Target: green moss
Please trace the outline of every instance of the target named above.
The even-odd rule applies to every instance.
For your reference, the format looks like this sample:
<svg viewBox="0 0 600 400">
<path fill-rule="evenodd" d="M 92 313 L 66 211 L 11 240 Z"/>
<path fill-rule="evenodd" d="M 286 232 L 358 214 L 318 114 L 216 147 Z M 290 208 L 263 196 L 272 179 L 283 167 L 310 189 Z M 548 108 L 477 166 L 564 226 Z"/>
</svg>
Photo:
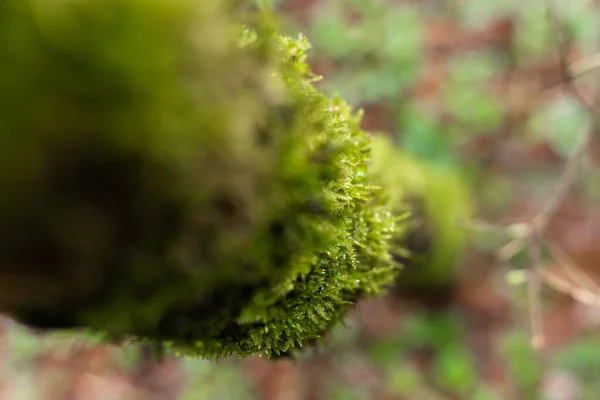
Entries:
<svg viewBox="0 0 600 400">
<path fill-rule="evenodd" d="M 156 308 L 194 274 L 195 292 L 204 295 L 217 283 L 235 275 L 233 258 L 213 269 L 210 252 L 236 253 L 263 203 L 260 190 L 269 179 L 269 163 L 255 149 L 255 126 L 265 117 L 268 92 L 263 82 L 272 68 L 264 51 L 247 51 L 238 47 L 240 29 L 221 0 L 201 5 L 188 1 L 126 0 L 44 1 L 4 1 L 0 6 L 0 92 L 4 93 L 0 101 L 0 182 L 5 189 L 0 196 L 2 233 L 0 262 L 5 276 L 0 305 L 15 314 L 48 326 L 70 326 L 81 321 L 81 309 L 113 297 L 139 310 L 134 320 L 111 311 L 111 324 L 124 332 L 132 329 L 122 319 L 137 326 L 158 324 Z M 244 210 L 243 215 L 229 218 L 233 208 Z"/>
<path fill-rule="evenodd" d="M 403 152 L 387 136 L 379 135 L 372 140 L 373 163 L 370 170 L 377 183 L 387 188 L 396 214 L 403 212 L 411 212 L 411 224 L 396 236 L 395 242 L 400 246 L 395 252 L 397 259 L 406 262 L 406 267 L 397 283 L 403 287 L 433 287 L 451 284 L 458 275 L 461 258 L 465 251 L 468 241 L 468 231 L 460 225 L 468 220 L 472 214 L 471 193 L 467 183 L 458 171 L 428 164 Z"/>
<path fill-rule="evenodd" d="M 231 320 L 203 319 L 184 327 L 187 334 L 195 340 L 187 346 L 194 354 L 249 354 L 261 352 L 269 355 L 287 351 L 319 336 L 342 318 L 350 307 L 360 298 L 379 294 L 384 285 L 391 283 L 395 274 L 387 246 L 395 230 L 394 219 L 385 205 L 385 195 L 368 181 L 369 140 L 367 135 L 359 129 L 360 115 L 352 115 L 349 106 L 340 100 L 327 98 L 312 86 L 314 79 L 304 61 L 308 44 L 304 37 L 297 41 L 282 36 L 277 41 L 283 58 L 279 76 L 286 88 L 289 109 L 293 110 L 293 123 L 269 127 L 268 131 L 279 141 L 281 148 L 273 176 L 268 228 L 251 247 L 277 259 L 266 261 L 276 273 L 266 286 L 252 292 L 251 299 Z M 212 336 L 205 333 L 218 326 L 223 327 Z"/>
<path fill-rule="evenodd" d="M 226 1 L 203 2 L 160 0 L 13 1 L 0 4 L 0 110 L 7 110 L 0 115 L 0 184 L 11 189 L 0 194 L 0 225 L 3 229 L 0 247 L 0 265 L 4 278 L 0 292 L 0 308 L 31 325 L 48 328 L 87 327 L 117 339 L 127 337 L 164 343 L 176 351 L 201 357 L 281 353 L 318 337 L 340 319 L 358 298 L 376 295 L 393 280 L 396 270 L 387 246 L 398 228 L 384 194 L 368 177 L 369 138 L 359 127 L 360 117 L 342 100 L 328 98 L 312 87 L 313 77 L 305 60 L 308 42 L 278 36 L 268 25 L 254 24 L 255 30 L 245 30 Z"/>
</svg>

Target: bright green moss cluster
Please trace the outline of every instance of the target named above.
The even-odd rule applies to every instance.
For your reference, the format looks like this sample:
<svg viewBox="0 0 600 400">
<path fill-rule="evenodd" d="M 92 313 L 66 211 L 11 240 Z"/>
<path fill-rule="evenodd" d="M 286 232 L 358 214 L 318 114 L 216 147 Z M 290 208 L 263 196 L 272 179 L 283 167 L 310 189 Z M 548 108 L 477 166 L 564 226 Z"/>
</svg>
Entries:
<svg viewBox="0 0 600 400">
<path fill-rule="evenodd" d="M 0 183 L 5 190 L 0 194 L 0 270 L 5 278 L 0 285 L 0 308 L 29 325 L 51 328 L 84 327 L 103 332 L 114 338 L 133 338 L 162 342 L 183 353 L 205 357 L 255 354 L 279 354 L 316 338 L 343 317 L 356 300 L 377 294 L 394 279 L 396 268 L 387 247 L 399 227 L 386 203 L 388 198 L 369 178 L 370 139 L 359 127 L 360 118 L 340 99 L 329 99 L 313 87 L 314 77 L 305 61 L 306 40 L 281 37 L 259 22 L 244 31 L 237 9 L 225 0 L 206 2 L 175 0 L 10 0 L 0 4 Z"/>
<path fill-rule="evenodd" d="M 379 294 L 384 286 L 391 283 L 396 272 L 388 250 L 389 241 L 396 231 L 395 220 L 386 206 L 386 195 L 368 180 L 369 138 L 359 127 L 360 115 L 352 115 L 349 107 L 339 99 L 329 99 L 311 86 L 314 80 L 305 61 L 305 53 L 309 46 L 304 37 L 296 41 L 283 37 L 277 39 L 281 62 L 276 78 L 285 88 L 290 121 L 270 125 L 267 130 L 280 149 L 273 170 L 267 227 L 250 249 L 259 249 L 269 256 L 264 265 L 271 269 L 269 283 L 253 290 L 250 301 L 224 319 L 219 317 L 203 318 L 180 327 L 186 336 L 194 339 L 190 344 L 174 341 L 174 348 L 193 354 L 280 354 L 318 337 L 341 319 L 358 299 Z M 250 265 L 253 260 L 245 259 L 242 265 Z"/>
<path fill-rule="evenodd" d="M 468 243 L 468 231 L 461 225 L 467 222 L 473 214 L 471 191 L 463 177 L 455 170 L 430 164 L 404 153 L 387 136 L 379 135 L 372 140 L 372 155 L 373 161 L 370 171 L 376 182 L 387 189 L 396 214 L 407 212 L 411 214 L 410 223 L 396 237 L 394 242 L 399 244 L 394 257 L 406 265 L 398 281 L 398 286 L 413 289 L 438 287 L 451 284 L 459 274 L 461 258 Z"/>
</svg>

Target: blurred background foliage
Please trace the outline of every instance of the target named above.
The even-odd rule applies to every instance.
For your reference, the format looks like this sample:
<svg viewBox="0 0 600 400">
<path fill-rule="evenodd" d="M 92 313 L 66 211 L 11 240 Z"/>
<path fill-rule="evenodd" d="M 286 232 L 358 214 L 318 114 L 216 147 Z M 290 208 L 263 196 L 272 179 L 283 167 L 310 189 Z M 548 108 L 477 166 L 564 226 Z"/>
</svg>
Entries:
<svg viewBox="0 0 600 400">
<path fill-rule="evenodd" d="M 305 33 L 313 44 L 309 60 L 315 72 L 324 76 L 322 91 L 340 96 L 365 112 L 363 127 L 375 135 L 386 135 L 388 142 L 382 148 L 407 161 L 382 163 L 377 168 L 389 169 L 403 194 L 409 178 L 423 178 L 413 196 L 399 196 L 415 202 L 414 210 L 422 210 L 419 234 L 406 240 L 411 253 L 423 256 L 450 242 L 434 240 L 442 229 L 449 238 L 465 237 L 441 258 L 407 267 L 407 273 L 429 271 L 432 283 L 445 273 L 444 285 L 427 286 L 428 279 L 421 279 L 417 289 L 401 282 L 386 298 L 359 304 L 345 322 L 321 344 L 298 355 L 295 360 L 269 361 L 254 357 L 239 361 L 166 360 L 162 365 L 149 362 L 149 348 L 134 344 L 121 348 L 100 345 L 91 337 L 79 335 L 38 335 L 7 320 L 2 322 L 1 399 L 237 399 L 286 400 L 295 399 L 544 400 L 596 400 L 600 391 L 600 314 L 594 306 L 598 289 L 600 249 L 600 148 L 596 136 L 589 147 L 580 180 L 567 195 L 547 227 L 546 239 L 562 257 L 542 257 L 543 269 L 571 285 L 561 293 L 543 286 L 539 313 L 546 346 L 538 352 L 531 347 L 531 300 L 517 273 L 530 265 L 525 251 L 505 263 L 495 262 L 494 253 L 510 240 L 511 230 L 468 230 L 468 220 L 447 221 L 457 216 L 500 224 L 516 223 L 534 216 L 550 195 L 566 159 L 591 121 L 589 112 L 559 84 L 562 79 L 556 28 L 548 17 L 547 2 L 506 0 L 487 2 L 475 0 L 256 0 L 273 4 L 284 19 L 283 27 L 289 34 Z M 555 12 L 569 38 L 565 55 L 569 63 L 600 49 L 600 0 L 555 0 Z M 594 92 L 595 74 L 577 80 L 578 89 L 586 96 Z M 457 206 L 449 196 L 454 182 L 464 188 Z M 564 294 L 587 294 L 588 306 Z M 442 182 L 423 189 L 432 176 L 442 176 Z"/>
</svg>

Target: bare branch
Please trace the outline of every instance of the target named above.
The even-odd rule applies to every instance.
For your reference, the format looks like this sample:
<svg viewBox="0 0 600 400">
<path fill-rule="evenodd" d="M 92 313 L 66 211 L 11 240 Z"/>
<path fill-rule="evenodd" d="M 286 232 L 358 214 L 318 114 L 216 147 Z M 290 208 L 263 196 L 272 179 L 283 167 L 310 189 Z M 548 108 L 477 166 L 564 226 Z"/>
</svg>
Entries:
<svg viewBox="0 0 600 400">
<path fill-rule="evenodd" d="M 566 160 L 562 171 L 551 195 L 530 223 L 529 234 L 513 240 L 499 250 L 497 256 L 500 262 L 505 262 L 512 258 L 520 252 L 530 243 L 530 239 L 535 236 L 540 236 L 564 201 L 570 190 L 579 178 L 580 163 L 586 152 L 592 139 L 593 132 L 599 126 L 597 118 L 598 113 L 595 109 L 595 102 L 589 103 L 581 94 L 575 85 L 574 79 L 582 74 L 600 66 L 600 54 L 570 66 L 567 59 L 569 43 L 558 18 L 553 0 L 546 0 L 546 9 L 548 17 L 554 28 L 553 30 L 557 44 L 559 61 L 562 75 L 564 80 L 563 85 L 571 96 L 575 97 L 580 104 L 587 109 L 592 120 L 591 126 L 586 125 L 578 135 L 578 141 Z"/>
<path fill-rule="evenodd" d="M 559 19 L 554 0 L 546 0 L 546 11 L 548 19 L 553 27 L 552 31 L 556 42 L 558 53 L 558 59 L 563 81 L 563 86 L 571 96 L 575 97 L 581 105 L 588 109 L 588 110 L 592 116 L 596 115 L 596 111 L 594 105 L 587 102 L 575 85 L 575 77 L 569 63 L 567 56 L 569 51 L 570 41 L 565 32 L 565 30 Z"/>
<path fill-rule="evenodd" d="M 545 269 L 540 269 L 540 277 L 544 284 L 558 293 L 562 294 L 571 298 L 575 301 L 586 306 L 600 308 L 600 296 L 589 290 L 579 287 L 568 280 L 560 276 Z M 531 271 L 527 276 L 527 280 L 531 279 Z"/>
<path fill-rule="evenodd" d="M 590 291 L 600 293 L 600 286 L 591 277 L 578 267 L 564 250 L 557 244 L 548 239 L 546 243 L 551 256 L 555 259 L 571 280 L 580 287 L 583 287 Z"/>
<path fill-rule="evenodd" d="M 572 64 L 569 68 L 570 74 L 571 79 L 575 79 L 587 74 L 597 69 L 600 69 L 600 53 L 596 53 L 585 57 Z"/>
<path fill-rule="evenodd" d="M 545 204 L 541 208 L 529 224 L 529 229 L 527 234 L 522 237 L 517 238 L 510 242 L 499 250 L 497 255 L 500 262 L 505 262 L 512 258 L 526 247 L 530 242 L 530 238 L 535 235 L 541 234 L 545 229 L 558 209 L 563 203 L 570 190 L 577 180 L 581 160 L 584 156 L 592 137 L 593 130 L 587 125 L 582 132 L 578 135 L 578 142 L 568 157 L 565 163 L 562 171 L 553 190 Z"/>
</svg>

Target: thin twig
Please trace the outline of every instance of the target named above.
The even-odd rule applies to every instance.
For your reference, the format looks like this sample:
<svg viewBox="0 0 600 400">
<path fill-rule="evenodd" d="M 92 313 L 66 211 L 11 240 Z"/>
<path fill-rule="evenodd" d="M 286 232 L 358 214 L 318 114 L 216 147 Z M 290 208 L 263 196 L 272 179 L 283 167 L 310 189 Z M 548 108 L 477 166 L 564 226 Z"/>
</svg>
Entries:
<svg viewBox="0 0 600 400">
<path fill-rule="evenodd" d="M 564 64 L 563 66 L 559 65 L 561 78 L 558 82 L 553 83 L 543 88 L 543 91 L 555 89 L 556 87 L 563 86 L 569 82 L 574 82 L 580 78 L 593 72 L 600 69 L 600 53 L 593 53 L 595 54 L 588 55 L 572 63 L 566 67 L 566 74 Z M 582 102 L 584 100 L 582 95 L 578 93 L 574 96 L 578 102 Z M 586 107 L 588 110 L 593 107 L 585 100 Z M 572 92 L 572 85 L 570 91 Z M 599 109 L 593 108 L 597 111 Z"/>
<path fill-rule="evenodd" d="M 586 125 L 578 135 L 578 141 L 566 160 L 553 192 L 541 209 L 534 217 L 530 224 L 529 234 L 513 240 L 499 250 L 497 255 L 500 262 L 505 262 L 512 258 L 524 249 L 530 241 L 531 237 L 538 236 L 544 231 L 550 221 L 564 201 L 570 190 L 578 179 L 581 160 L 584 156 L 591 141 L 593 132 L 598 125 L 594 103 L 589 103 L 581 94 L 575 85 L 574 80 L 573 68 L 568 64 L 567 55 L 569 42 L 564 35 L 564 31 L 558 19 L 553 0 L 546 0 L 548 18 L 553 26 L 553 30 L 559 52 L 558 57 L 563 79 L 563 87 L 568 90 L 569 94 L 576 98 L 579 103 L 588 110 L 589 114 L 593 121 L 592 126 Z"/>
<path fill-rule="evenodd" d="M 426 384 L 432 391 L 441 400 L 461 400 L 462 397 L 455 393 L 450 389 L 445 387 L 437 382 L 430 374 L 424 374 L 424 380 Z"/>
<path fill-rule="evenodd" d="M 575 79 L 587 74 L 597 69 L 600 69 L 600 52 L 595 54 L 589 55 L 571 64 L 569 68 L 570 74 L 571 79 Z"/>
<path fill-rule="evenodd" d="M 557 244 L 547 239 L 547 247 L 551 256 L 555 259 L 568 276 L 574 283 L 591 291 L 598 293 L 600 293 L 600 286 L 587 274 L 579 268 L 576 265 L 566 252 Z"/>
<path fill-rule="evenodd" d="M 563 88 L 572 96 L 576 98 L 581 105 L 587 108 L 591 115 L 596 115 L 595 105 L 591 104 L 584 98 L 575 85 L 575 77 L 569 63 L 567 56 L 569 49 L 570 41 L 565 33 L 565 30 L 559 19 L 554 0 L 545 0 L 547 17 L 553 27 L 552 31 L 557 45 L 559 65 L 563 82 Z"/>
<path fill-rule="evenodd" d="M 507 227 L 503 225 L 499 225 L 490 223 L 484 221 L 476 220 L 457 220 L 456 224 L 459 228 L 464 229 L 475 232 L 481 232 L 479 233 L 496 231 L 499 233 L 506 233 Z"/>
<path fill-rule="evenodd" d="M 592 138 L 592 133 L 598 125 L 596 118 L 595 103 L 589 104 L 581 94 L 574 83 L 575 72 L 581 73 L 594 67 L 595 63 L 580 63 L 574 68 L 568 64 L 567 55 L 569 43 L 566 39 L 552 0 L 546 0 L 548 18 L 554 27 L 554 32 L 559 52 L 559 61 L 563 79 L 563 86 L 581 105 L 587 109 L 593 122 L 592 126 L 585 125 L 583 132 L 579 133 L 577 142 L 567 159 L 551 195 L 531 221 L 527 235 L 512 241 L 502 248 L 498 253 L 499 261 L 505 261 L 513 257 L 529 244 L 530 267 L 528 285 L 530 316 L 532 339 L 532 346 L 537 349 L 544 347 L 545 341 L 542 322 L 541 294 L 541 278 L 545 276 L 541 266 L 542 236 L 551 220 L 565 200 L 570 190 L 578 179 L 581 159 L 584 157 Z M 589 304 L 593 299 L 589 296 L 589 292 L 562 285 L 563 290 L 568 289 L 571 296 Z M 552 282 L 556 285 L 556 279 L 548 280 Z M 591 61 L 599 63 L 600 59 Z M 555 256 L 559 253 L 555 250 Z"/>
<path fill-rule="evenodd" d="M 552 289 L 558 293 L 562 294 L 571 298 L 575 301 L 586 306 L 600 308 L 600 296 L 589 290 L 580 287 L 564 278 L 561 277 L 556 274 L 551 272 L 546 269 L 541 269 L 540 278 L 548 288 Z M 528 274 L 526 278 L 531 279 L 531 274 Z"/>
<path fill-rule="evenodd" d="M 583 157 L 591 140 L 593 131 L 589 126 L 585 126 L 584 130 L 578 135 L 578 142 L 566 160 L 562 171 L 553 190 L 548 199 L 529 224 L 530 228 L 527 234 L 510 242 L 498 251 L 498 257 L 501 262 L 505 262 L 512 258 L 522 250 L 530 241 L 531 237 L 540 233 L 545 229 L 550 221 L 564 201 L 570 190 L 577 180 L 581 158 Z"/>
<path fill-rule="evenodd" d="M 580 165 L 581 159 L 586 151 L 590 141 L 592 129 L 587 124 L 579 136 L 578 142 L 570 154 L 565 163 L 563 169 L 552 194 L 540 211 L 533 220 L 533 228 L 538 231 L 545 228 L 560 206 L 563 202 L 569 191 L 577 179 Z"/>
</svg>

